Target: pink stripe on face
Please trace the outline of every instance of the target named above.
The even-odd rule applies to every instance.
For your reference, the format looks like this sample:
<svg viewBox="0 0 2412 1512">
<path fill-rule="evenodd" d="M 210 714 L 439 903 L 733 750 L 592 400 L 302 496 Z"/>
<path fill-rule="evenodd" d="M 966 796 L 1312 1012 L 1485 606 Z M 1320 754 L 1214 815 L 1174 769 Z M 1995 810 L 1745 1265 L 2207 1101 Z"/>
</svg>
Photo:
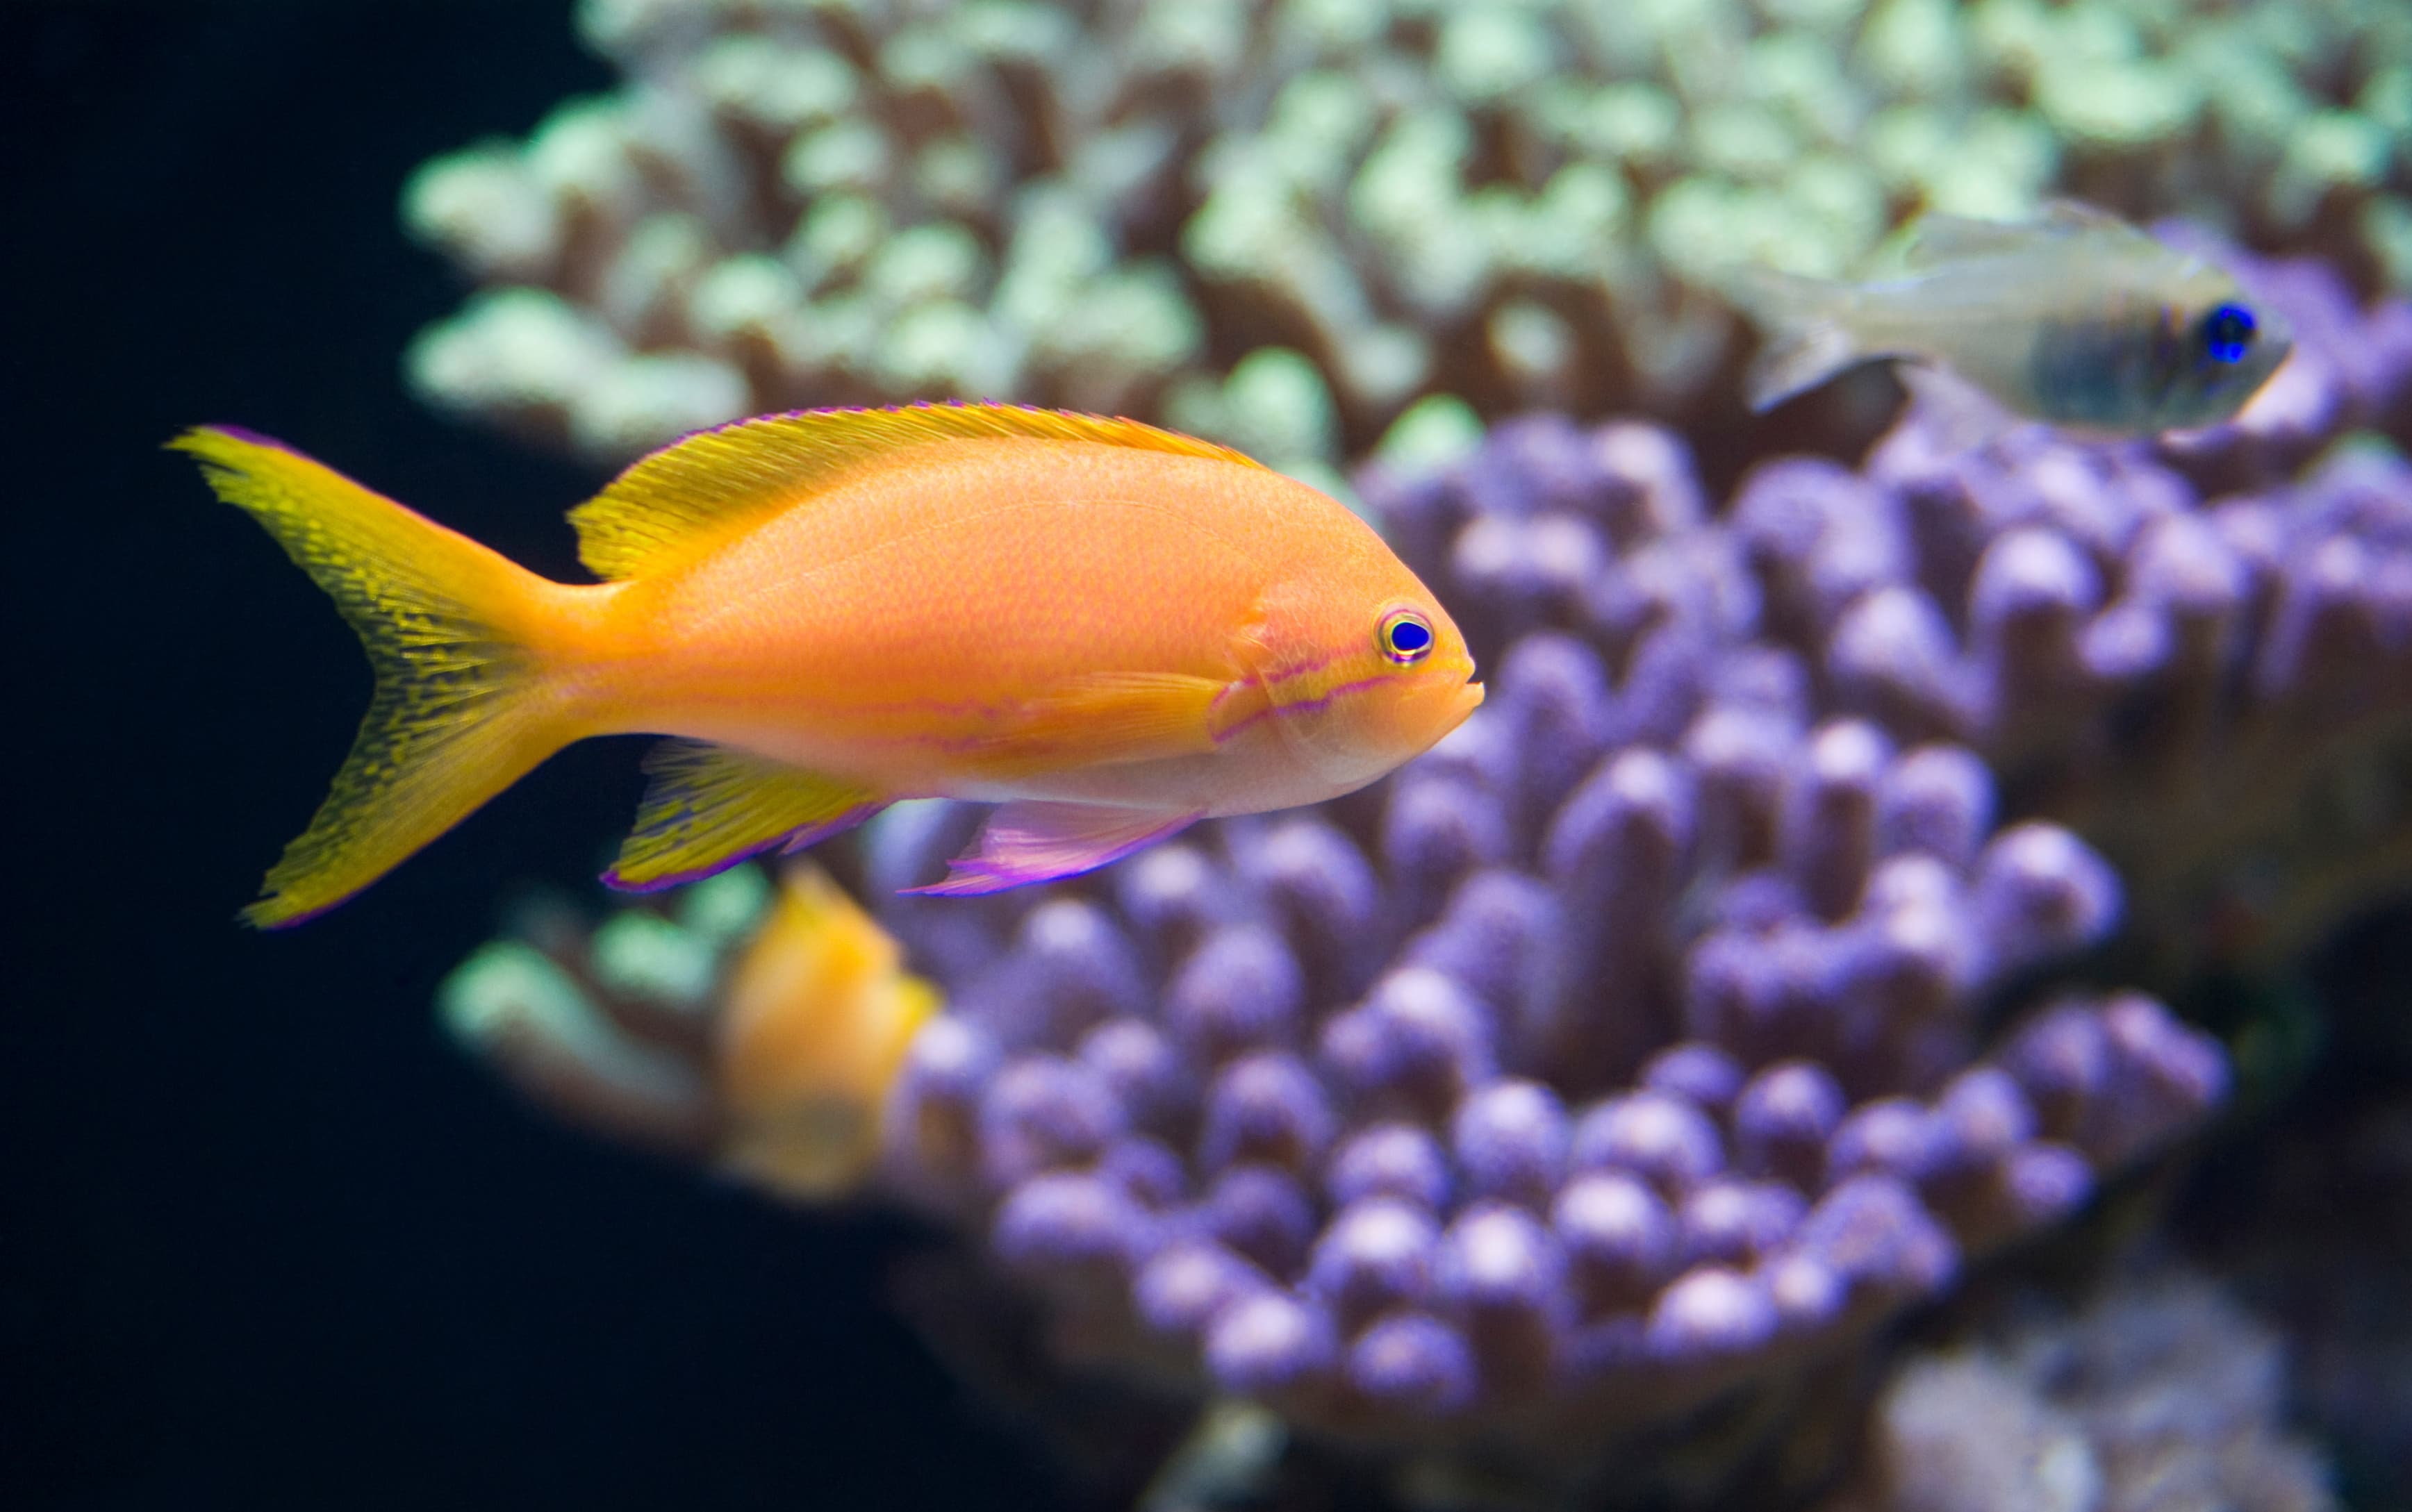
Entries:
<svg viewBox="0 0 2412 1512">
<path fill-rule="evenodd" d="M 1285 717 L 1315 712 L 1325 709 L 1340 697 L 1371 688 L 1389 681 L 1384 675 L 1336 685 L 1314 698 L 1287 704 L 1274 704 L 1238 722 L 1214 737 L 1217 747 L 1261 720 L 1270 717 Z M 1293 681 L 1295 676 L 1308 675 L 1302 672 L 1283 680 Z"/>
</svg>

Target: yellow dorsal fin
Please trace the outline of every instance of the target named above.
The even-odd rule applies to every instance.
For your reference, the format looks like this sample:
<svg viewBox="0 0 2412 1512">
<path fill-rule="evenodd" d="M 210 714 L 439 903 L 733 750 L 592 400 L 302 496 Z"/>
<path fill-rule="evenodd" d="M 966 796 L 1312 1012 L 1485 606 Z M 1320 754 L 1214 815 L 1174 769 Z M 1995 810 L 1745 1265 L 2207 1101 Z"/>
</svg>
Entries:
<svg viewBox="0 0 2412 1512">
<path fill-rule="evenodd" d="M 581 561 L 607 580 L 633 577 L 685 561 L 823 491 L 862 467 L 907 448 L 960 439 L 1019 438 L 1091 442 L 1257 465 L 1232 449 L 1131 420 L 1009 405 L 948 404 L 877 409 L 831 409 L 766 416 L 699 433 L 640 460 L 569 516 L 579 536 Z"/>
</svg>

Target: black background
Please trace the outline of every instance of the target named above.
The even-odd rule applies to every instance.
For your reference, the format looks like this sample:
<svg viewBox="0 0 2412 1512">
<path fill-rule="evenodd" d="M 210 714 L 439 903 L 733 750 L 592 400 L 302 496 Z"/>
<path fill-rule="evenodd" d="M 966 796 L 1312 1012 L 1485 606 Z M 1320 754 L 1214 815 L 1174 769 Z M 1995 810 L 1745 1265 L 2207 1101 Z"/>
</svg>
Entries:
<svg viewBox="0 0 2412 1512">
<path fill-rule="evenodd" d="M 7 936 L 1 1023 L 0 1502 L 13 1507 L 900 1507 L 1027 1505 L 1060 1494 L 1036 1453 L 969 1402 L 884 1301 L 902 1227 L 871 1216 L 797 1214 L 548 1123 L 445 1042 L 428 1009 L 434 982 L 485 936 L 514 888 L 583 888 L 633 811 L 637 750 L 623 741 L 573 748 L 352 905 L 297 932 L 261 936 L 232 922 L 264 868 L 316 806 L 366 701 L 366 663 L 326 601 L 250 522 L 216 503 L 164 440 L 193 422 L 234 421 L 277 436 L 548 573 L 575 574 L 564 512 L 599 480 L 576 465 L 429 414 L 403 391 L 398 360 L 412 332 L 459 303 L 460 281 L 398 229 L 399 187 L 422 160 L 493 133 L 523 134 L 557 101 L 615 81 L 575 40 L 565 3 L 0 4 L 1 388 L 7 423 L 0 508 L 7 567 Z"/>
</svg>

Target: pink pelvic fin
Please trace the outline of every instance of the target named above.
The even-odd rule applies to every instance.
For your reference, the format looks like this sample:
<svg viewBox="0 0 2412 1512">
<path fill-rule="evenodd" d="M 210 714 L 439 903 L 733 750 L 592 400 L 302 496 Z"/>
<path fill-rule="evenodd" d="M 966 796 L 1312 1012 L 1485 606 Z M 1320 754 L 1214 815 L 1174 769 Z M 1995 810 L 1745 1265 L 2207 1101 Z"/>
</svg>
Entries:
<svg viewBox="0 0 2412 1512">
<path fill-rule="evenodd" d="M 976 852 L 949 862 L 949 877 L 936 884 L 904 889 L 906 895 L 962 896 L 984 894 L 1093 871 L 1183 829 L 1203 815 L 1199 814 L 1021 799 L 1002 805 L 988 819 Z"/>
</svg>

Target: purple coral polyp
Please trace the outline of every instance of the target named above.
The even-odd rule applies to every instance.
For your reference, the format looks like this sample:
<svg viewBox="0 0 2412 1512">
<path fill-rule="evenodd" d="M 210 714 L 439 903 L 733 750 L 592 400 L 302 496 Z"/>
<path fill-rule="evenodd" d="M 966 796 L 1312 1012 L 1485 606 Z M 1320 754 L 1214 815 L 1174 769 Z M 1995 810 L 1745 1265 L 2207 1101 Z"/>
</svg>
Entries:
<svg viewBox="0 0 2412 1512">
<path fill-rule="evenodd" d="M 1394 1308 L 1422 1304 L 1431 1292 L 1440 1232 L 1432 1216 L 1419 1206 L 1396 1198 L 1372 1197 L 1342 1209 L 1318 1240 L 1309 1268 L 1307 1286 L 1346 1321 L 1360 1322 Z"/>
<path fill-rule="evenodd" d="M 1428 1314 L 1404 1313 L 1383 1317 L 1362 1329 L 1348 1351 L 1346 1383 L 1375 1413 L 1410 1417 L 1443 1417 L 1463 1410 L 1480 1387 L 1474 1356 L 1461 1332 Z"/>
</svg>

